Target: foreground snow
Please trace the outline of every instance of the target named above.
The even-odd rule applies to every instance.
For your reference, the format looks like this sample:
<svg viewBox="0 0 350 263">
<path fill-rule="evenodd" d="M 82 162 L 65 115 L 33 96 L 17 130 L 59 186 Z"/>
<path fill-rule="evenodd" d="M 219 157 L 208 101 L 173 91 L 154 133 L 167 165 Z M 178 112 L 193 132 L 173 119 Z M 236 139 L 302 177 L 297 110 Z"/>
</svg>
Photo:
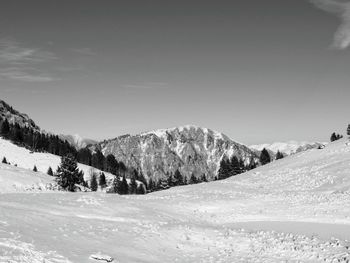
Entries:
<svg viewBox="0 0 350 263">
<path fill-rule="evenodd" d="M 343 140 L 329 145 L 324 149 L 300 153 L 227 180 L 175 188 L 143 196 L 128 196 L 108 195 L 100 193 L 64 193 L 60 192 L 40 193 L 21 192 L 10 193 L 3 190 L 0 182 L 0 225 L 0 262 L 98 262 L 90 257 L 96 255 L 114 258 L 114 262 L 349 262 L 350 256 L 350 224 L 350 146 Z M 9 166 L 0 165 L 0 179 L 6 167 L 8 173 Z M 19 170 L 12 172 L 15 179 Z M 29 172 L 28 177 L 36 176 Z"/>
</svg>

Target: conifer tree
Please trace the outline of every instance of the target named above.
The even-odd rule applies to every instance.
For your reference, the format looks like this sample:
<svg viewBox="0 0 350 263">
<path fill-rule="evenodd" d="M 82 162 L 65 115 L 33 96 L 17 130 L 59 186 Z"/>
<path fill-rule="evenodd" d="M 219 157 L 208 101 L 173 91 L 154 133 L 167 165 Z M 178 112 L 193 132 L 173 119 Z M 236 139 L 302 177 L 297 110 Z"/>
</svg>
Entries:
<svg viewBox="0 0 350 263">
<path fill-rule="evenodd" d="M 96 173 L 93 173 L 91 177 L 90 187 L 91 191 L 97 191 L 98 187 L 96 175 Z"/>
<path fill-rule="evenodd" d="M 139 184 L 136 191 L 136 194 L 140 195 L 141 193 L 141 195 L 146 194 L 146 191 L 144 185 L 140 184 Z"/>
<path fill-rule="evenodd" d="M 51 167 L 49 167 L 47 171 L 47 174 L 51 176 L 53 176 L 53 171 Z"/>
<path fill-rule="evenodd" d="M 118 193 L 122 195 L 124 195 L 128 194 L 128 184 L 125 176 L 124 174 L 121 182 L 119 185 Z"/>
<path fill-rule="evenodd" d="M 106 180 L 105 175 L 102 171 L 100 174 L 99 180 L 99 184 L 101 188 L 107 187 L 106 186 Z"/>
<path fill-rule="evenodd" d="M 337 136 L 336 136 L 335 132 L 333 132 L 330 138 L 330 141 L 333 142 L 337 140 Z"/>
<path fill-rule="evenodd" d="M 347 130 L 347 135 L 349 135 L 350 137 L 350 125 L 349 123 Z"/>
<path fill-rule="evenodd" d="M 76 160 L 72 154 L 66 154 L 68 155 L 62 157 L 61 159 L 61 163 L 57 170 L 58 182 L 59 185 L 63 188 L 69 191 L 74 191 L 75 187 L 75 184 L 84 184 L 83 173 L 79 172 L 79 171 Z"/>
<path fill-rule="evenodd" d="M 271 162 L 271 159 L 269 154 L 267 150 L 264 148 L 261 153 L 259 160 L 261 164 L 262 165 L 266 165 L 266 164 Z"/>
<path fill-rule="evenodd" d="M 36 165 L 34 165 L 33 171 L 36 172 L 38 171 Z"/>
<path fill-rule="evenodd" d="M 276 160 L 278 160 L 284 158 L 284 156 L 278 149 L 276 156 Z"/>
<path fill-rule="evenodd" d="M 10 129 L 10 125 L 7 119 L 5 119 L 2 123 L 1 125 L 0 134 L 6 138 L 7 138 L 8 134 L 9 136 Z"/>
<path fill-rule="evenodd" d="M 8 164 L 6 157 L 3 157 L 2 162 L 4 164 Z"/>
<path fill-rule="evenodd" d="M 113 193 L 118 193 L 118 192 L 120 181 L 118 177 L 119 176 L 114 176 L 113 182 L 112 185 L 112 189 Z"/>
<path fill-rule="evenodd" d="M 198 182 L 197 178 L 195 177 L 194 173 L 192 173 L 190 178 L 190 182 L 188 183 L 193 184 L 197 184 Z"/>
<path fill-rule="evenodd" d="M 177 185 L 184 185 L 184 180 L 182 175 L 178 169 L 175 171 L 174 178 L 174 184 Z"/>
<path fill-rule="evenodd" d="M 137 188 L 138 186 L 136 181 L 135 176 L 132 176 L 130 185 L 129 190 L 130 194 L 136 194 L 137 192 Z"/>
</svg>

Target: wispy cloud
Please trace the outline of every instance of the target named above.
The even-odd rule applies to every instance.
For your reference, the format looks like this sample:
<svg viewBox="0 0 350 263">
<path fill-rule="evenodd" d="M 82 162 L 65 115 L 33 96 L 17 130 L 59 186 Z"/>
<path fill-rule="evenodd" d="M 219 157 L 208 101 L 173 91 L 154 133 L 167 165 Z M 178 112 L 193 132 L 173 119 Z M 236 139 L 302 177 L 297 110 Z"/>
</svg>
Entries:
<svg viewBox="0 0 350 263">
<path fill-rule="evenodd" d="M 336 14 L 341 20 L 341 24 L 338 28 L 335 34 L 333 43 L 333 47 L 337 49 L 347 49 L 350 45 L 350 1 L 332 0 L 311 0 L 311 2 L 317 7 L 328 12 Z"/>
<path fill-rule="evenodd" d="M 0 39 L 0 78 L 3 78 L 28 82 L 49 82 L 55 80 L 51 75 L 45 72 L 41 69 L 44 63 L 57 59 L 57 57 L 51 52 L 35 48 L 24 47 L 17 42 L 12 39 Z"/>
<path fill-rule="evenodd" d="M 78 53 L 82 55 L 89 56 L 93 56 L 97 54 L 91 50 L 93 49 L 85 47 L 83 48 L 76 48 L 70 49 L 74 52 Z"/>
<path fill-rule="evenodd" d="M 128 89 L 139 89 L 143 90 L 160 89 L 167 89 L 169 88 L 168 83 L 160 82 L 146 82 L 148 83 L 138 84 L 128 84 L 122 85 L 123 88 Z"/>
</svg>

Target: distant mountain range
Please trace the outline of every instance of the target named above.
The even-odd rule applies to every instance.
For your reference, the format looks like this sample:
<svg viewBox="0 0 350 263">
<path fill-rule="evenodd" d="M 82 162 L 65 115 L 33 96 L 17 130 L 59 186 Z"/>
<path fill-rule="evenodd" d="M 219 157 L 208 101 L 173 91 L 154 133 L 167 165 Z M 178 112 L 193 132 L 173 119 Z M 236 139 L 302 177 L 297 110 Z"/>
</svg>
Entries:
<svg viewBox="0 0 350 263">
<path fill-rule="evenodd" d="M 233 141 L 223 134 L 212 130 L 191 125 L 186 126 L 164 129 L 148 132 L 137 135 L 124 135 L 111 140 L 106 140 L 91 147 L 92 150 L 101 150 L 104 155 L 113 154 L 116 159 L 125 163 L 127 167 L 131 167 L 139 171 L 147 178 L 151 178 L 155 180 L 166 178 L 175 173 L 176 169 L 180 171 L 182 175 L 188 179 L 193 175 L 198 178 L 205 176 L 207 180 L 214 180 L 217 175 L 221 159 L 225 157 L 229 158 L 234 155 L 243 160 L 247 164 L 257 161 L 257 155 L 250 149 L 243 145 Z"/>
<path fill-rule="evenodd" d="M 277 142 L 269 144 L 265 144 L 251 145 L 249 146 L 250 148 L 259 152 L 263 150 L 264 148 L 268 150 L 270 154 L 271 155 L 275 156 L 278 150 L 279 151 L 284 155 L 287 156 L 293 154 L 311 149 L 323 148 L 327 143 L 323 142 L 304 142 L 290 141 L 288 142 Z"/>
<path fill-rule="evenodd" d="M 288 155 L 314 148 L 324 147 L 324 143 L 294 142 L 253 145 L 249 147 L 231 140 L 227 135 L 209 129 L 191 125 L 187 126 L 156 130 L 135 135 L 125 135 L 100 142 L 93 140 L 83 138 L 78 135 L 59 135 L 60 138 L 67 141 L 78 150 L 87 147 L 93 152 L 99 150 L 106 156 L 112 154 L 119 162 L 123 162 L 127 168 L 134 169 L 143 175 L 147 180 L 151 179 L 155 181 L 168 178 L 173 175 L 177 170 L 187 179 L 193 176 L 197 178 L 201 178 L 205 177 L 208 181 L 215 180 L 220 167 L 220 163 L 223 158 L 230 158 L 234 155 L 241 160 L 247 165 L 258 162 L 260 151 L 264 148 L 268 149 L 273 159 L 278 150 L 285 155 Z M 25 114 L 19 112 L 3 101 L 0 100 L 0 115 L 2 119 L 6 119 L 11 123 L 18 123 L 20 126 L 32 128 L 34 130 L 41 131 L 34 121 Z"/>
</svg>

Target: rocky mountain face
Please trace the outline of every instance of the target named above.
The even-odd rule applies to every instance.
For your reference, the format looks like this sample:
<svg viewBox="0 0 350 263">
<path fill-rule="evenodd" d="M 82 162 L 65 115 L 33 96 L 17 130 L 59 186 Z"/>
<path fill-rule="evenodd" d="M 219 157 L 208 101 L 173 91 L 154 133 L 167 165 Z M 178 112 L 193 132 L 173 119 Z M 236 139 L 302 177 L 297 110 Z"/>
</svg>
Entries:
<svg viewBox="0 0 350 263">
<path fill-rule="evenodd" d="M 193 175 L 198 178 L 205 175 L 208 180 L 215 180 L 221 159 L 225 156 L 229 158 L 234 155 L 243 160 L 247 164 L 257 160 L 256 154 L 251 150 L 245 146 L 233 141 L 223 134 L 204 128 L 193 126 L 185 126 L 176 128 L 166 129 L 143 133 L 138 135 L 124 135 L 111 140 L 107 140 L 95 145 L 91 149 L 93 150 L 100 149 L 105 156 L 111 154 L 115 156 L 118 161 L 122 161 L 128 167 L 134 168 L 143 174 L 147 179 L 152 178 L 152 180 L 166 179 L 170 174 L 174 174 L 177 169 L 188 179 Z"/>
<path fill-rule="evenodd" d="M 38 127 L 33 120 L 28 117 L 28 115 L 21 113 L 14 109 L 4 101 L 0 100 L 0 117 L 3 119 L 7 119 L 9 123 L 13 124 L 16 123 L 20 125 L 22 127 L 28 127 L 36 131 L 40 131 L 39 125 Z"/>
</svg>

